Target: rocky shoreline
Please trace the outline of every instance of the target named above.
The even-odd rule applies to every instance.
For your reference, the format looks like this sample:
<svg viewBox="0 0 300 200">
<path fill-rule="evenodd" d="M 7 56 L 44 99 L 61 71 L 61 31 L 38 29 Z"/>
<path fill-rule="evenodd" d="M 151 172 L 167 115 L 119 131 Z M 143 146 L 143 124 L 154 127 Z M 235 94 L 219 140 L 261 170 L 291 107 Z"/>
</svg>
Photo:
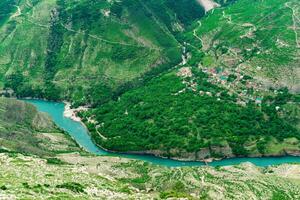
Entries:
<svg viewBox="0 0 300 200">
<path fill-rule="evenodd" d="M 78 114 L 76 113 L 83 111 L 87 111 L 88 109 L 89 108 L 85 106 L 81 106 L 77 108 L 72 109 L 71 107 L 71 103 L 67 102 L 64 102 L 65 106 L 64 113 L 63 112 L 64 116 L 64 117 L 72 119 L 74 121 L 79 122 L 83 124 L 82 119 L 76 115 Z"/>
<path fill-rule="evenodd" d="M 223 157 L 216 158 L 218 157 L 212 157 L 200 159 L 193 159 L 181 157 L 175 157 L 169 156 L 171 157 L 163 156 L 163 154 L 159 154 L 158 152 L 162 152 L 160 150 L 156 150 L 150 151 L 152 150 L 146 151 L 136 151 L 120 152 L 108 150 L 104 148 L 103 149 L 109 152 L 116 153 L 132 154 L 139 155 L 145 155 L 154 156 L 160 158 L 173 160 L 177 161 L 188 162 L 200 162 L 209 163 L 226 159 L 243 158 L 264 158 L 262 157 L 276 158 L 288 156 L 296 156 L 294 157 L 300 156 L 300 150 L 296 152 L 297 151 L 286 151 L 282 153 L 278 154 L 265 154 L 267 155 L 259 154 L 252 154 L 245 156 L 237 156 L 235 155 Z M 103 147 L 98 146 L 101 148 Z"/>
</svg>

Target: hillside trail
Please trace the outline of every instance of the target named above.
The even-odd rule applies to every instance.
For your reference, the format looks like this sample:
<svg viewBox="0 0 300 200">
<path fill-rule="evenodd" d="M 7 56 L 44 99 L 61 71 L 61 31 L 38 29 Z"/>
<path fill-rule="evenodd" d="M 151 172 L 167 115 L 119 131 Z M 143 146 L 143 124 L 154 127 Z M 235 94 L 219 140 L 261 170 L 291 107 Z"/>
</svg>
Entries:
<svg viewBox="0 0 300 200">
<path fill-rule="evenodd" d="M 25 18 L 26 20 L 32 24 L 40 27 L 49 29 L 50 27 L 50 25 L 46 25 L 38 23 L 33 21 L 28 18 Z"/>
<path fill-rule="evenodd" d="M 130 46 L 134 47 L 147 48 L 151 50 L 160 51 L 161 51 L 161 48 L 151 46 L 147 46 L 135 44 L 129 44 L 124 42 L 120 42 L 104 39 L 103 37 L 99 37 L 99 36 L 87 33 L 84 31 L 78 31 L 68 27 L 65 25 L 61 23 L 62 27 L 71 32 L 77 33 L 80 34 L 85 34 L 91 38 L 110 44 L 115 45 Z M 35 21 L 30 19 L 30 17 L 25 17 L 26 20 L 32 24 L 43 28 L 50 28 L 50 25 L 41 24 L 36 22 Z M 171 35 L 171 33 L 167 30 L 166 30 L 155 16 L 153 18 L 161 30 L 167 34 L 167 35 Z M 19 6 L 15 6 L 17 7 L 17 12 L 13 14 L 10 18 L 11 19 L 15 18 L 21 15 L 22 14 L 21 10 Z M 142 6 L 149 12 L 153 15 L 153 14 L 149 8 L 145 5 L 142 2 Z M 31 4 L 28 0 L 25 2 L 27 7 L 31 8 L 32 6 Z M 176 47 L 182 47 L 182 45 L 180 44 Z"/>
<path fill-rule="evenodd" d="M 298 39 L 298 34 L 297 29 L 298 31 L 299 27 L 297 27 L 297 19 L 299 24 L 299 19 L 297 15 L 296 14 L 295 8 L 289 4 L 292 2 L 287 2 L 286 4 L 285 2 L 285 6 L 290 9 L 291 9 L 292 13 L 293 28 L 292 26 L 292 28 L 295 34 L 295 40 L 297 48 L 300 48 L 299 37 Z"/>
<path fill-rule="evenodd" d="M 19 6 L 15 6 L 17 7 L 17 11 L 12 15 L 10 16 L 10 20 L 11 20 L 21 15 L 22 14 L 21 10 Z"/>
<path fill-rule="evenodd" d="M 82 34 L 86 34 L 91 38 L 104 42 L 110 44 L 120 45 L 125 46 L 130 46 L 137 47 L 148 48 L 152 50 L 160 51 L 160 49 L 158 48 L 152 47 L 148 47 L 140 45 L 131 44 L 120 42 L 113 41 L 104 39 L 104 38 L 95 35 L 89 34 L 88 34 L 84 31 L 77 31 L 68 27 L 65 25 L 61 23 L 61 26 L 67 30 L 68 31 L 75 33 Z M 26 18 L 27 21 L 37 26 L 45 28 L 50 28 L 50 26 L 48 25 L 40 24 L 31 20 L 28 18 Z"/>
<path fill-rule="evenodd" d="M 198 31 L 196 30 L 202 26 L 202 25 L 201 21 L 198 21 L 199 26 L 194 29 L 193 32 L 193 36 L 198 39 L 201 43 L 201 46 L 203 46 L 203 42 L 202 38 L 198 36 L 196 31 Z"/>
<path fill-rule="evenodd" d="M 72 29 L 61 23 L 61 26 L 65 28 L 67 30 L 71 32 L 77 33 L 80 34 L 86 34 L 90 37 L 97 40 L 105 42 L 109 44 L 113 44 L 127 46 L 139 47 L 152 49 L 153 50 L 160 51 L 160 49 L 158 48 L 142 46 L 142 45 L 129 44 L 127 43 L 119 42 L 108 40 L 98 36 L 90 34 L 88 34 L 84 31 L 79 31 Z"/>
</svg>

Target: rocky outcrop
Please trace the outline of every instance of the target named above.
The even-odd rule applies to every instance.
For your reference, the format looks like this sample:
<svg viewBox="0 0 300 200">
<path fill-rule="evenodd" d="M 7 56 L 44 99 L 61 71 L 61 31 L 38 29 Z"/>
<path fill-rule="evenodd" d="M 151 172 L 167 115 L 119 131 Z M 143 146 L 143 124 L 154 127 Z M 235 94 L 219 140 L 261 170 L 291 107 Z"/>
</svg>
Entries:
<svg viewBox="0 0 300 200">
<path fill-rule="evenodd" d="M 147 155 L 151 155 L 163 158 L 167 158 L 175 160 L 184 161 L 203 161 L 208 162 L 206 161 L 211 161 L 223 158 L 227 158 L 236 157 L 232 152 L 231 148 L 228 146 L 221 147 L 219 146 L 213 146 L 215 147 L 205 148 L 201 148 L 199 151 L 195 152 L 190 152 L 182 151 L 178 149 L 173 149 L 168 152 L 167 151 L 159 150 L 155 150 L 135 151 L 131 151 L 125 152 L 126 154 Z"/>
<path fill-rule="evenodd" d="M 211 162 L 215 160 L 217 160 L 229 158 L 242 157 L 237 155 L 233 154 L 232 149 L 228 146 L 213 146 L 209 148 L 203 148 L 196 152 L 191 152 L 181 151 L 177 149 L 174 149 L 169 152 L 161 150 L 156 150 L 136 151 L 132 151 L 124 152 L 127 154 L 146 155 L 150 155 L 162 158 L 166 158 L 181 161 L 196 161 Z M 284 150 L 284 151 L 277 153 L 267 154 L 263 154 L 255 153 L 247 155 L 246 157 L 269 157 L 292 156 L 300 156 L 300 150 Z"/>
</svg>

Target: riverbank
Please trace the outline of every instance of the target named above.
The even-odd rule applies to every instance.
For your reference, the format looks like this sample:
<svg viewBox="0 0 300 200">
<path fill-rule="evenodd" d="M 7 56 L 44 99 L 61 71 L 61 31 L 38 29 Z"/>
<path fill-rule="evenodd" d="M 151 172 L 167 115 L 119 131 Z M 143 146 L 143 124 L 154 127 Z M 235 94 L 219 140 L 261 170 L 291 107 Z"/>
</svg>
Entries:
<svg viewBox="0 0 300 200">
<path fill-rule="evenodd" d="M 107 149 L 104 148 L 99 145 L 96 145 L 100 148 L 106 151 L 114 154 L 127 155 L 147 156 L 151 156 L 162 159 L 170 160 L 178 162 L 200 162 L 204 164 L 208 164 L 216 162 L 220 162 L 228 160 L 237 159 L 246 159 L 244 160 L 250 159 L 248 160 L 255 159 L 279 159 L 287 157 L 292 157 L 299 158 L 300 161 L 300 151 L 285 151 L 281 153 L 277 154 L 250 154 L 246 156 L 238 156 L 234 155 L 223 157 L 215 157 L 201 158 L 197 159 L 197 158 L 184 157 L 168 156 L 163 156 L 167 154 L 159 150 L 134 151 L 122 152 L 115 151 Z M 190 153 L 193 154 L 195 153 Z"/>
<path fill-rule="evenodd" d="M 88 109 L 88 107 L 86 106 L 81 106 L 77 108 L 71 108 L 71 103 L 64 101 L 63 103 L 65 104 L 65 108 L 63 113 L 64 117 L 69 118 L 77 122 L 79 122 L 83 124 L 85 123 L 83 123 L 81 118 L 77 116 L 77 113 L 83 111 L 87 111 Z"/>
</svg>

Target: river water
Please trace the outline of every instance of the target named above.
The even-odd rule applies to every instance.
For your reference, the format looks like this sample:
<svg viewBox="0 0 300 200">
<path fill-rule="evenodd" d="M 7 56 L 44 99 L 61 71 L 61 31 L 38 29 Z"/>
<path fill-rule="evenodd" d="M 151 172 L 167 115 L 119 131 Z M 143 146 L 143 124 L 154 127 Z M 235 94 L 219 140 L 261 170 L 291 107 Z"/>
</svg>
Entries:
<svg viewBox="0 0 300 200">
<path fill-rule="evenodd" d="M 170 167 L 191 166 L 201 166 L 206 164 L 202 162 L 195 162 L 175 161 L 175 160 L 159 158 L 154 156 L 140 155 L 134 155 L 122 154 L 110 153 L 96 146 L 92 141 L 87 129 L 79 122 L 74 121 L 63 116 L 65 103 L 60 103 L 52 102 L 41 100 L 23 100 L 36 106 L 39 111 L 46 113 L 51 116 L 53 120 L 59 127 L 67 132 L 75 139 L 77 143 L 81 146 L 87 151 L 94 154 L 99 155 L 121 156 L 122 157 L 141 160 L 151 162 L 151 163 Z M 264 166 L 275 165 L 285 163 L 300 163 L 300 157 L 288 156 L 283 157 L 274 157 L 252 158 L 236 158 L 226 159 L 209 163 L 210 166 L 223 166 L 234 165 L 239 164 L 243 162 L 250 162 L 258 166 Z"/>
</svg>

